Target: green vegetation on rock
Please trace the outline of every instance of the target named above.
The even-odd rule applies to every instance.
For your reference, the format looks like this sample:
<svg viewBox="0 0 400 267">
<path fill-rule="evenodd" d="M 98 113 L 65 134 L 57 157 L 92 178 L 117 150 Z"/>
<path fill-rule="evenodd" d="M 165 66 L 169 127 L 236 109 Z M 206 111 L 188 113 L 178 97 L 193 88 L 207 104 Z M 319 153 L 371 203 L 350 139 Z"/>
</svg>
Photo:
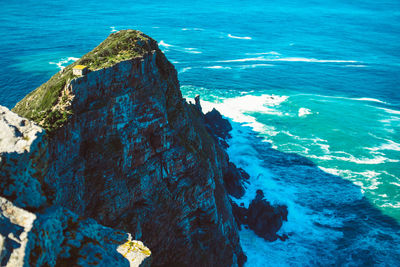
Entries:
<svg viewBox="0 0 400 267">
<path fill-rule="evenodd" d="M 152 50 L 151 45 L 149 42 L 149 37 L 138 31 L 130 30 L 124 30 L 111 34 L 109 37 L 93 50 L 78 60 L 79 64 L 88 66 L 90 70 L 94 70 L 111 66 L 118 62 L 141 56 Z"/>
<path fill-rule="evenodd" d="M 73 97 L 67 89 L 72 79 L 77 78 L 73 74 L 73 67 L 76 65 L 86 65 L 91 71 L 112 66 L 119 62 L 133 58 L 140 57 L 149 52 L 156 49 L 155 41 L 139 31 L 131 30 L 123 30 L 112 34 L 98 46 L 80 59 L 56 74 L 48 81 L 30 93 L 13 108 L 14 112 L 35 122 L 44 128 L 49 132 L 53 131 L 64 125 L 68 121 L 68 117 L 72 115 L 71 104 Z"/>
</svg>

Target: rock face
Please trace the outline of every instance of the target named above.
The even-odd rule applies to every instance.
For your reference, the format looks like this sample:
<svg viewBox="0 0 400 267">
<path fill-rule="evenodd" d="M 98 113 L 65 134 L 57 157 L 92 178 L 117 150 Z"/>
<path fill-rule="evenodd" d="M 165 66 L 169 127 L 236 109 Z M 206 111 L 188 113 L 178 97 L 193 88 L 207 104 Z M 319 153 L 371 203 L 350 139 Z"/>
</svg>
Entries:
<svg viewBox="0 0 400 267">
<path fill-rule="evenodd" d="M 244 194 L 245 190 L 244 186 L 244 182 L 245 182 L 249 179 L 249 175 L 242 169 L 241 168 L 237 168 L 234 164 L 230 162 L 227 170 L 223 177 L 224 183 L 225 186 L 228 193 L 236 198 L 241 198 Z"/>
<path fill-rule="evenodd" d="M 127 233 L 100 225 L 94 220 L 81 217 L 60 205 L 52 205 L 43 189 L 43 170 L 47 168 L 49 156 L 48 151 L 48 145 L 44 129 L 0 106 L 0 144 L 1 148 L 0 159 L 0 194 L 8 198 L 0 197 L 0 266 L 53 266 L 57 265 L 84 266 L 94 265 L 99 266 L 150 266 L 150 254 L 137 250 L 130 251 L 130 256 L 120 253 L 117 249 L 129 241 Z M 133 255 L 141 261 L 132 261 Z"/>
<path fill-rule="evenodd" d="M 39 161 L 41 157 L 48 157 L 47 152 L 47 142 L 44 136 L 44 130 L 30 121 L 21 117 L 5 108 L 0 106 L 0 151 L 1 155 L 0 160 L 0 194 L 13 202 L 21 208 L 31 207 L 32 208 L 38 208 L 46 203 L 46 198 L 41 187 L 40 181 L 36 177 L 41 177 L 41 172 L 46 162 Z M 30 156 L 35 154 L 35 157 Z"/>
<path fill-rule="evenodd" d="M 229 132 L 232 130 L 232 126 L 230 124 L 228 120 L 224 119 L 220 113 L 214 108 L 213 110 L 204 115 L 206 126 L 209 131 L 215 138 L 223 148 L 227 148 L 228 146 L 226 139 L 231 137 Z"/>
<path fill-rule="evenodd" d="M 287 207 L 282 205 L 272 206 L 268 201 L 264 199 L 264 195 L 261 190 L 257 190 L 257 193 L 255 198 L 249 205 L 248 209 L 241 207 L 232 202 L 234 215 L 238 224 L 239 225 L 243 224 L 247 225 L 251 229 L 259 236 L 263 238 L 268 241 L 274 241 L 279 238 L 283 240 L 288 237 L 284 236 L 282 237 L 277 234 L 277 231 L 282 227 L 283 221 L 287 221 L 287 216 L 288 214 Z"/>
<path fill-rule="evenodd" d="M 57 79 L 62 79 L 61 88 L 51 107 L 47 105 L 49 100 L 45 96 L 43 86 L 30 94 L 15 107 L 14 111 L 46 127 L 49 133 L 44 135 L 41 129 L 33 129 L 31 135 L 35 133 L 29 153 L 2 151 L 1 174 L 1 194 L 21 207 L 36 212 L 38 225 L 32 233 L 36 246 L 28 252 L 37 265 L 46 263 L 52 266 L 60 259 L 65 260 L 75 258 L 75 264 L 81 264 L 84 260 L 99 261 L 96 255 L 102 255 L 110 245 L 123 241 L 110 234 L 112 240 L 108 240 L 108 231 L 117 231 L 99 225 L 110 227 L 131 233 L 134 239 L 141 239 L 152 251 L 152 266 L 242 266 L 246 258 L 239 244 L 238 229 L 233 216 L 230 201 L 224 186 L 224 176 L 230 168 L 228 156 L 207 129 L 200 109 L 194 105 L 187 104 L 181 96 L 176 70 L 159 49 L 156 42 L 149 37 L 135 38 L 144 34 L 129 30 L 112 34 L 107 42 L 113 44 L 111 51 L 116 58 L 121 58 L 130 46 L 140 46 L 140 53 L 134 57 L 117 61 L 106 68 L 94 69 L 83 77 L 70 77 L 70 67 L 53 77 L 52 84 L 60 84 Z M 58 225 L 51 233 L 53 242 L 41 242 L 42 232 L 47 224 Z M 96 60 L 92 52 L 73 64 L 100 65 L 89 60 Z M 39 249 L 50 253 L 55 247 L 62 250 L 54 252 L 55 256 L 38 256 Z M 89 257 L 75 256 L 94 252 L 96 244 L 104 249 Z M 104 264 L 118 258 L 115 253 L 103 258 Z M 23 183 L 25 189 L 33 192 L 25 193 L 15 187 L 16 183 Z M 97 54 L 103 54 L 106 48 L 101 45 L 93 51 Z M 64 241 L 57 240 L 56 235 L 64 236 Z M 35 195 L 34 201 L 29 201 L 29 195 Z M 34 113 L 30 109 L 30 103 L 34 103 Z M 93 218 L 87 222 L 78 218 Z M 11 181 L 3 184 L 3 178 Z"/>
</svg>

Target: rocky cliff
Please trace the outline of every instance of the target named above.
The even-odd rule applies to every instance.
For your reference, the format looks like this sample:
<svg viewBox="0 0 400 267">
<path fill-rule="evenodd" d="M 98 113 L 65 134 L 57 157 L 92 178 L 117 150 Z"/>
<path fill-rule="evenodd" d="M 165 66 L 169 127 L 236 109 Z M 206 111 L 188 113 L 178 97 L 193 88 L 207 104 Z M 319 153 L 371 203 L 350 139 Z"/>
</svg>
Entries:
<svg viewBox="0 0 400 267">
<path fill-rule="evenodd" d="M 18 239 L 21 249 L 20 261 L 33 266 L 50 265 L 98 265 L 109 266 L 111 262 L 127 264 L 130 253 L 128 233 L 135 239 L 140 239 L 150 249 L 153 266 L 241 266 L 246 259 L 239 244 L 238 231 L 223 178 L 233 171 L 228 156 L 217 141 L 199 106 L 186 103 L 181 94 L 176 70 L 159 49 L 155 40 L 139 32 L 128 30 L 111 34 L 102 44 L 28 95 L 13 109 L 20 117 L 7 110 L 2 110 L 2 128 L 7 129 L 0 143 L 1 160 L 0 165 L 0 194 L 9 200 L 1 200 L 18 209 L 22 209 L 30 219 L 21 223 L 14 223 L 4 215 L 0 222 L 11 226 L 1 236 L 6 237 L 17 231 L 22 236 Z M 77 64 L 88 65 L 91 71 L 83 77 L 72 76 L 72 67 Z M 3 244 L 2 263 L 11 261 L 10 251 L 17 251 Z M 116 248 L 125 242 L 125 253 L 118 253 Z M 146 250 L 135 249 L 144 259 L 148 256 Z M 12 230 L 16 224 L 21 230 Z M 3 238 L 3 242 L 13 242 Z"/>
</svg>

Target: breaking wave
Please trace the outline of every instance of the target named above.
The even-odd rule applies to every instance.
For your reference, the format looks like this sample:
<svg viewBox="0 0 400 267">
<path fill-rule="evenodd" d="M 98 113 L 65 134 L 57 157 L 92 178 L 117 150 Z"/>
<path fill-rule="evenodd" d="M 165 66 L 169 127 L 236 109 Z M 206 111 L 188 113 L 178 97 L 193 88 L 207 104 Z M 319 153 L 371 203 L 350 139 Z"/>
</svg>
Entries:
<svg viewBox="0 0 400 267">
<path fill-rule="evenodd" d="M 249 37 L 244 37 L 236 36 L 229 34 L 228 33 L 228 37 L 235 39 L 247 40 L 251 40 L 253 38 Z"/>
<path fill-rule="evenodd" d="M 49 64 L 54 65 L 55 65 L 61 70 L 63 69 L 68 65 L 78 60 L 80 58 L 73 57 L 70 57 L 66 58 L 62 58 L 60 61 L 56 62 L 49 62 Z"/>
</svg>

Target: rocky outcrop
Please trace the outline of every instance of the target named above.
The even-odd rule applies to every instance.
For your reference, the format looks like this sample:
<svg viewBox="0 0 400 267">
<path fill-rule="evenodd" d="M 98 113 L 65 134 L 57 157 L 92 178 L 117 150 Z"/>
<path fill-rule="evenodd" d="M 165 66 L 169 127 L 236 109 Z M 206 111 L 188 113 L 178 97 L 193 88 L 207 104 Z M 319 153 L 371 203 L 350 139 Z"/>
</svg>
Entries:
<svg viewBox="0 0 400 267">
<path fill-rule="evenodd" d="M 247 181 L 249 179 L 249 175 L 242 169 L 241 168 L 237 168 L 234 164 L 230 162 L 228 168 L 223 177 L 225 187 L 228 193 L 236 198 L 240 198 L 244 195 L 245 191 L 245 187 L 244 185 Z"/>
<path fill-rule="evenodd" d="M 288 214 L 287 207 L 282 205 L 278 205 L 272 206 L 268 201 L 264 199 L 264 195 L 261 190 L 257 190 L 256 196 L 254 200 L 253 199 L 249 206 L 247 210 L 244 206 L 239 206 L 235 203 L 232 203 L 234 215 L 238 224 L 239 225 L 243 224 L 248 226 L 251 229 L 259 236 L 263 238 L 268 241 L 274 241 L 278 239 L 284 240 L 288 237 L 284 236 L 279 236 L 277 233 L 281 227 L 283 223 L 283 221 L 287 221 L 287 216 Z"/>
<path fill-rule="evenodd" d="M 238 231 L 223 178 L 230 168 L 228 156 L 205 126 L 203 114 L 197 106 L 186 103 L 181 95 L 176 70 L 159 49 L 156 42 L 149 37 L 135 31 L 128 30 L 112 34 L 104 43 L 74 64 L 85 64 L 91 66 L 92 71 L 82 77 L 71 77 L 71 66 L 56 75 L 46 84 L 30 94 L 15 107 L 14 111 L 33 120 L 47 129 L 47 135 L 38 130 L 30 152 L 12 154 L 6 151 L 2 152 L 1 178 L 12 181 L 3 185 L 1 193 L 20 206 L 36 213 L 36 219 L 31 235 L 38 249 L 33 248 L 28 254 L 33 255 L 32 262 L 54 265 L 58 261 L 52 256 L 38 256 L 37 249 L 48 252 L 59 246 L 58 258 L 65 260 L 75 258 L 78 265 L 85 260 L 93 262 L 100 261 L 98 256 L 110 249 L 107 231 L 116 231 L 109 228 L 101 233 L 99 224 L 121 230 L 132 234 L 133 239 L 140 239 L 150 248 L 153 266 L 242 266 L 245 258 L 239 243 Z M 19 182 L 30 186 L 37 196 L 35 201 L 26 201 L 28 194 L 16 192 L 12 184 Z M 42 241 L 44 225 L 59 225 L 49 233 L 52 241 Z M 49 100 L 46 90 L 50 90 L 56 84 L 58 92 Z M 95 251 L 97 242 L 92 240 L 97 240 L 103 249 L 89 257 L 87 253 Z M 109 55 L 98 62 L 95 55 Z M 105 62 L 106 58 L 118 59 L 112 63 Z M 78 218 L 93 218 L 86 223 Z M 124 247 L 135 247 L 131 242 Z M 117 258 L 113 253 L 107 259 Z M 134 52 L 127 55 L 124 49 Z"/>
<path fill-rule="evenodd" d="M 204 117 L 207 129 L 223 148 L 227 148 L 228 146 L 226 140 L 231 137 L 230 132 L 232 130 L 232 126 L 230 125 L 229 121 L 223 118 L 219 111 L 218 111 L 214 108 L 213 110 L 207 113 Z M 200 101 L 199 99 L 196 103 Z"/>
<path fill-rule="evenodd" d="M 271 205 L 268 201 L 264 199 L 264 193 L 258 189 L 255 199 L 250 204 L 248 208 L 242 206 L 238 206 L 235 202 L 231 202 L 235 219 L 239 227 L 245 225 L 251 229 L 259 236 L 268 241 L 274 241 L 278 239 L 285 240 L 287 236 L 279 236 L 277 233 L 285 220 L 286 222 L 288 213 L 286 205 Z M 224 185 L 228 193 L 239 200 L 245 193 L 246 184 L 250 177 L 243 169 L 237 167 L 230 161 L 228 167 L 223 175 Z M 205 114 L 204 119 L 208 130 L 220 144 L 222 147 L 228 147 L 227 139 L 231 138 L 230 133 L 232 128 L 228 120 L 224 119 L 220 113 L 215 108 L 212 111 Z M 299 162 L 298 158 L 294 154 L 288 159 L 292 162 Z M 201 110 L 200 100 L 199 96 L 196 96 L 196 106 Z"/>
<path fill-rule="evenodd" d="M 0 197 L 0 266 L 53 266 L 57 265 L 84 266 L 94 265 L 99 266 L 150 266 L 151 252 L 131 247 L 127 253 L 123 250 L 119 253 L 119 248 L 132 241 L 125 232 L 102 226 L 92 219 L 85 219 L 81 217 L 60 205 L 52 205 L 43 189 L 42 173 L 48 163 L 48 145 L 44 129 L 0 106 L 0 145 L 1 149 L 0 182 L 1 195 L 6 197 Z"/>
<path fill-rule="evenodd" d="M 36 216 L 29 212 L 16 207 L 4 198 L 0 196 L 0 262 L 1 266 L 22 266 L 24 263 L 25 252 L 28 241 L 28 234 L 32 227 Z"/>
<path fill-rule="evenodd" d="M 32 122 L 17 115 L 4 107 L 0 106 L 0 176 L 1 180 L 0 185 L 0 194 L 13 202 L 21 208 L 38 208 L 44 205 L 46 201 L 46 197 L 42 189 L 40 181 L 37 177 L 41 177 L 42 169 L 45 169 L 46 162 L 40 160 L 42 157 L 47 158 L 47 142 L 44 137 L 45 133 L 43 129 Z"/>
</svg>

